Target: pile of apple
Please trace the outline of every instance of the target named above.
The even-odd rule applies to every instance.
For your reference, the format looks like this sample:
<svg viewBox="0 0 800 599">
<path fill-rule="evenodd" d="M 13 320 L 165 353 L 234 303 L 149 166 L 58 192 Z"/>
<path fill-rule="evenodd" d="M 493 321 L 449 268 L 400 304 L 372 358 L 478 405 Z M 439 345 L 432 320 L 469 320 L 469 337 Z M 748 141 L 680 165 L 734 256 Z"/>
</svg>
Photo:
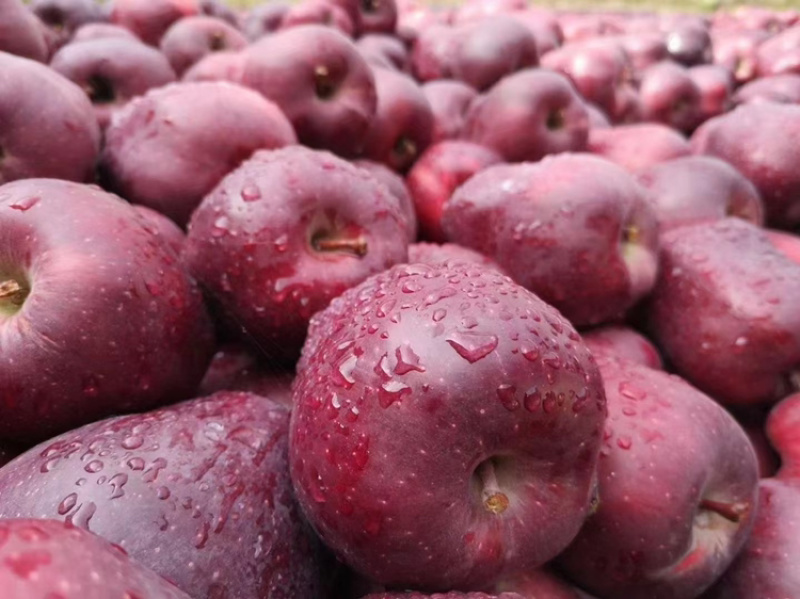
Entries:
<svg viewBox="0 0 800 599">
<path fill-rule="evenodd" d="M 516 0 L 470 0 L 457 7 L 435 8 L 414 0 L 303 0 L 237 12 L 214 0 L 0 0 L 0 598 L 9 599 L 800 599 L 800 12 L 746 8 L 709 15 L 555 11 Z"/>
</svg>

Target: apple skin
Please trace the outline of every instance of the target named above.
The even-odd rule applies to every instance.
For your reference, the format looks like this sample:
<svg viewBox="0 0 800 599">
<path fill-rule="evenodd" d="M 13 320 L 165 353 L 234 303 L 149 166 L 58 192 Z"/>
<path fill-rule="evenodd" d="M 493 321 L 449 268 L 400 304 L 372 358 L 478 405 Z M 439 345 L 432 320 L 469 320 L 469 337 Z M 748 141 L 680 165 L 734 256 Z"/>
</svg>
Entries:
<svg viewBox="0 0 800 599">
<path fill-rule="evenodd" d="M 32 519 L 0 519 L 0 536 L 3 540 L 0 551 L 0 582 L 5 596 L 11 599 L 21 599 L 25 597 L 49 597 L 63 599 L 106 599 L 110 597 L 143 597 L 147 599 L 191 599 L 188 595 L 163 578 L 129 558 L 124 550 L 80 528 L 54 520 Z"/>
<path fill-rule="evenodd" d="M 794 104 L 800 104 L 800 74 L 784 74 L 759 78 L 743 85 L 737 89 L 733 96 L 733 101 L 736 105 L 754 102 L 772 102 Z"/>
<path fill-rule="evenodd" d="M 104 38 L 123 38 L 134 41 L 140 41 L 138 37 L 131 31 L 121 26 L 103 22 L 92 22 L 81 26 L 76 29 L 70 40 L 73 43 Z"/>
<path fill-rule="evenodd" d="M 662 162 L 640 171 L 638 180 L 650 192 L 648 197 L 656 209 L 660 229 L 662 233 L 672 228 L 704 221 L 717 220 L 728 217 L 737 217 L 759 226 L 764 223 L 764 208 L 757 188 L 732 166 L 722 160 L 708 156 L 693 155 Z"/>
<path fill-rule="evenodd" d="M 453 591 L 442 593 L 427 594 L 413 591 L 407 592 L 398 592 L 376 593 L 365 596 L 361 599 L 526 599 L 521 595 L 514 593 L 487 594 L 480 592 L 467 592 Z"/>
<path fill-rule="evenodd" d="M 46 177 L 83 182 L 93 180 L 95 163 L 100 147 L 100 130 L 90 102 L 80 88 L 46 66 L 31 60 L 0 52 L 0 100 L 0 184 L 19 179 Z M 31 135 L 31 123 L 36 123 L 35 135 Z"/>
<path fill-rule="evenodd" d="M 280 29 L 284 15 L 287 13 L 291 6 L 283 2 L 276 1 L 256 5 L 246 13 L 242 20 L 242 30 L 250 41 L 253 42 Z"/>
<path fill-rule="evenodd" d="M 403 41 L 391 34 L 374 33 L 364 35 L 357 39 L 356 43 L 361 53 L 369 63 L 386 68 L 393 68 L 401 72 L 410 72 L 410 53 Z"/>
<path fill-rule="evenodd" d="M 704 64 L 694 66 L 688 69 L 688 74 L 700 91 L 700 121 L 702 122 L 726 112 L 732 108 L 733 104 L 732 98 L 736 84 L 731 71 L 723 66 L 711 64 Z"/>
<path fill-rule="evenodd" d="M 192 597 L 316 599 L 321 595 L 317 544 L 309 534 L 292 494 L 287 461 L 289 411 L 267 398 L 248 393 L 224 392 L 142 414 L 117 417 L 90 424 L 56 437 L 33 448 L 0 470 L 0 514 L 4 517 L 34 517 L 58 519 L 86 529 L 122 547 L 134 559 L 168 579 Z"/>
<path fill-rule="evenodd" d="M 705 122 L 692 136 L 691 142 L 694 153 L 711 155 L 729 162 L 756 186 L 760 193 L 765 207 L 767 225 L 776 228 L 789 228 L 800 224 L 800 173 L 796 167 L 800 154 L 800 147 L 792 141 L 800 132 L 800 106 L 791 104 L 756 103 L 741 105 L 732 111 Z"/>
<path fill-rule="evenodd" d="M 259 149 L 272 149 L 295 144 L 297 139 L 290 123 L 278 107 L 254 91 L 231 83 L 219 82 L 183 82 L 155 89 L 134 100 L 116 115 L 106 134 L 106 142 L 101 162 L 105 185 L 132 202 L 146 205 L 168 216 L 181 226 L 185 226 L 193 211 L 222 178 Z"/>
<path fill-rule="evenodd" d="M 383 164 L 368 159 L 357 159 L 350 162 L 369 172 L 374 178 L 383 183 L 398 202 L 398 207 L 405 219 L 409 243 L 413 243 L 418 238 L 418 221 L 412 197 L 402 176 Z"/>
<path fill-rule="evenodd" d="M 442 243 L 448 240 L 441 226 L 442 213 L 445 205 L 457 188 L 475 174 L 488 167 L 504 161 L 498 154 L 489 148 L 467 141 L 449 140 L 440 142 L 429 147 L 409 171 L 406 179 L 419 221 L 421 234 L 424 239 Z"/>
<path fill-rule="evenodd" d="M 678 372 L 699 388 L 726 405 L 744 405 L 774 402 L 791 390 L 792 374 L 800 365 L 800 319 L 791 298 L 800 292 L 800 266 L 773 247 L 763 229 L 737 218 L 727 218 L 716 222 L 689 225 L 668 231 L 661 238 L 660 278 L 653 292 L 648 316 L 653 337 Z"/>
<path fill-rule="evenodd" d="M 242 82 L 278 104 L 292 123 L 301 143 L 314 148 L 327 149 L 341 155 L 353 156 L 362 150 L 366 136 L 375 116 L 378 102 L 374 77 L 371 70 L 351 40 L 333 28 L 321 25 L 303 25 L 285 29 L 263 38 L 246 49 Z"/>
<path fill-rule="evenodd" d="M 355 26 L 349 13 L 341 7 L 327 0 L 305 0 L 291 6 L 282 17 L 279 29 L 283 29 L 306 24 L 316 24 L 330 26 L 335 28 L 348 37 L 354 37 Z"/>
<path fill-rule="evenodd" d="M 797 49 L 800 42 L 800 25 L 796 25 L 790 28 L 780 32 L 763 41 L 757 48 L 757 71 L 759 76 L 766 76 L 790 73 L 800 73 L 800 50 Z"/>
<path fill-rule="evenodd" d="M 197 0 L 114 0 L 111 8 L 110 19 L 112 23 L 122 26 L 130 30 L 146 43 L 153 46 L 158 46 L 160 39 L 173 23 L 184 17 L 200 15 L 200 7 Z"/>
<path fill-rule="evenodd" d="M 181 256 L 185 244 L 186 238 L 185 232 L 166 216 L 157 211 L 142 205 L 133 205 L 134 210 L 137 212 L 143 221 L 143 225 L 156 236 L 160 238 L 177 256 Z"/>
<path fill-rule="evenodd" d="M 435 80 L 422 84 L 421 89 L 427 98 L 433 114 L 434 121 L 431 141 L 432 145 L 440 141 L 460 138 L 465 126 L 466 115 L 473 100 L 478 96 L 478 92 L 470 86 L 462 82 L 454 80 Z"/>
<path fill-rule="evenodd" d="M 30 443 L 109 414 L 145 409 L 190 397 L 204 373 L 213 350 L 212 327 L 197 286 L 180 265 L 177 256 L 126 201 L 93 187 L 59 180 L 28 179 L 0 186 L 0 227 L 5 233 L 0 251 L 3 281 L 15 281 L 23 289 L 19 301 L 0 298 L 0 328 L 3 338 L 0 362 L 16 366 L 0 370 L 0 439 Z"/>
<path fill-rule="evenodd" d="M 355 27 L 356 36 L 372 33 L 382 33 L 393 34 L 396 30 L 398 15 L 398 10 L 395 0 L 372 0 L 368 1 L 352 0 L 329 0 L 334 4 L 344 9 L 349 15 Z"/>
<path fill-rule="evenodd" d="M 174 23 L 165 33 L 162 37 L 159 44 L 161 51 L 168 60 L 174 70 L 179 77 L 202 58 L 211 53 L 227 50 L 235 52 L 244 48 L 248 45 L 248 41 L 238 29 L 221 19 L 205 16 L 184 17 Z"/>
<path fill-rule="evenodd" d="M 513 279 L 557 308 L 576 326 L 596 325 L 618 318 L 649 292 L 655 282 L 657 263 L 657 227 L 654 209 L 646 199 L 645 192 L 631 175 L 615 164 L 589 154 L 561 154 L 548 157 L 537 163 L 491 166 L 478 173 L 457 189 L 444 207 L 442 227 L 449 240 L 474 249 L 494 259 Z"/>
<path fill-rule="evenodd" d="M 348 565 L 371 580 L 392 587 L 425 590 L 486 589 L 505 576 L 537 567 L 559 553 L 578 531 L 591 503 L 597 446 L 605 417 L 602 387 L 590 355 L 572 326 L 554 309 L 495 270 L 473 264 L 447 263 L 436 265 L 398 265 L 346 291 L 312 319 L 294 385 L 290 443 L 291 474 L 300 505 L 324 542 Z M 330 381 L 323 391 L 318 380 Z"/>
<path fill-rule="evenodd" d="M 82 88 L 94 107 L 96 118 L 101 128 L 105 129 L 110 122 L 113 114 L 133 98 L 141 95 L 153 88 L 158 88 L 176 81 L 176 75 L 166 57 L 156 49 L 137 40 L 109 37 L 92 40 L 68 43 L 52 57 L 51 68 Z"/>
<path fill-rule="evenodd" d="M 485 267 L 494 269 L 504 274 L 504 270 L 490 258 L 478 252 L 454 243 L 448 243 L 440 244 L 424 242 L 418 242 L 409 245 L 408 252 L 408 260 L 409 264 L 420 263 L 432 265 L 444 262 L 456 261 L 480 264 Z"/>
<path fill-rule="evenodd" d="M 679 132 L 665 125 L 654 123 L 636 123 L 638 124 L 617 125 L 611 128 L 592 128 L 589 133 L 588 144 L 588 151 L 614 162 L 629 171 L 635 173 L 660 162 L 692 154 L 692 149 L 688 140 Z"/>
<path fill-rule="evenodd" d="M 4 15 L 0 23 L 0 52 L 8 53 L 40 62 L 46 62 L 49 55 L 49 49 L 42 25 L 36 17 L 21 0 L 0 0 L 0 14 Z"/>
<path fill-rule="evenodd" d="M 786 256 L 793 261 L 800 264 L 800 236 L 791 233 L 767 229 L 765 232 L 769 240 L 773 245 L 777 249 Z"/>
<path fill-rule="evenodd" d="M 377 101 L 377 108 L 364 141 L 363 157 L 383 164 L 400 173 L 406 173 L 429 145 L 432 136 L 433 114 L 427 99 L 420 87 L 411 77 L 390 69 L 380 68 L 373 68 Z"/>
<path fill-rule="evenodd" d="M 295 360 L 305 337 L 309 318 L 329 303 L 331 299 L 372 274 L 407 259 L 407 232 L 405 219 L 387 188 L 369 173 L 329 153 L 295 146 L 273 151 L 260 151 L 230 174 L 201 202 L 191 218 L 184 257 L 191 271 L 248 338 L 274 359 Z M 324 247 L 335 243 L 350 243 L 350 247 Z"/>
<path fill-rule="evenodd" d="M 663 370 L 663 362 L 657 347 L 646 337 L 634 329 L 621 325 L 607 325 L 582 332 L 582 338 L 594 355 L 606 355 L 629 361 L 658 370 Z"/>
<path fill-rule="evenodd" d="M 600 597 L 623 597 L 633 599 L 672 599 L 696 597 L 723 573 L 747 539 L 756 512 L 758 473 L 755 453 L 744 431 L 723 407 L 678 377 L 637 364 L 600 356 L 598 362 L 604 383 L 609 413 L 598 465 L 599 505 L 568 549 L 556 561 L 571 580 Z"/>
<path fill-rule="evenodd" d="M 79 28 L 85 24 L 106 22 L 107 18 L 101 6 L 92 0 L 34 0 L 30 5 L 31 10 L 44 24 L 58 35 L 68 38 Z"/>
<path fill-rule="evenodd" d="M 692 15 L 679 15 L 669 16 L 665 15 L 661 20 L 661 27 L 665 34 L 667 48 L 670 58 L 680 64 L 691 67 L 695 65 L 709 63 L 712 58 L 712 42 L 707 21 L 701 17 Z"/>
<path fill-rule="evenodd" d="M 547 568 L 542 568 L 518 575 L 497 585 L 496 591 L 502 590 L 508 592 L 518 593 L 525 599 L 595 599 L 583 591 L 573 586 Z"/>
<path fill-rule="evenodd" d="M 771 35 L 765 30 L 748 30 L 718 31 L 713 28 L 711 32 L 713 44 L 713 63 L 726 67 L 731 71 L 737 84 L 741 85 L 753 80 L 758 76 L 757 69 L 758 62 L 757 53 L 758 46 Z"/>
<path fill-rule="evenodd" d="M 647 122 L 655 122 L 664 124 L 685 133 L 691 132 L 702 122 L 701 91 L 691 77 L 687 68 L 671 61 L 663 61 L 649 67 L 642 72 L 639 93 L 642 104 L 642 119 Z"/>
<path fill-rule="evenodd" d="M 185 72 L 181 80 L 185 82 L 218 81 L 227 81 L 233 83 L 241 84 L 244 72 L 246 58 L 243 51 L 236 52 L 232 51 L 212 52 L 201 59 Z"/>
<path fill-rule="evenodd" d="M 535 161 L 548 154 L 564 152 L 577 152 L 585 149 L 588 135 L 588 115 L 581 97 L 565 76 L 545 69 L 536 68 L 519 71 L 504 78 L 474 101 L 467 117 L 464 139 L 484 145 L 496 151 L 508 162 Z M 526 131 L 528 135 L 517 135 L 521 131 Z"/>
</svg>

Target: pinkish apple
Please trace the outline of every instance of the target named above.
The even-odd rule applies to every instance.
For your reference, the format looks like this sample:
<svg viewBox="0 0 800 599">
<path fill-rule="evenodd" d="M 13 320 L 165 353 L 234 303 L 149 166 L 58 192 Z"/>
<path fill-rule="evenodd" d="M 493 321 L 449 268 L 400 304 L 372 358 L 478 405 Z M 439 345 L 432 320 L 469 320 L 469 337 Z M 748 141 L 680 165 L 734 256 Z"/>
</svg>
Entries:
<svg viewBox="0 0 800 599">
<path fill-rule="evenodd" d="M 49 49 L 42 24 L 21 0 L 0 0 L 0 13 L 2 17 L 0 21 L 0 52 L 8 53 L 40 62 L 46 62 L 49 55 Z"/>
<path fill-rule="evenodd" d="M 409 264 L 420 263 L 432 265 L 450 261 L 474 263 L 505 273 L 492 259 L 474 250 L 452 243 L 439 244 L 424 242 L 409 244 L 408 253 L 408 260 Z"/>
<path fill-rule="evenodd" d="M 111 6 L 110 18 L 112 23 L 123 26 L 137 35 L 141 40 L 150 45 L 157 46 L 162 36 L 172 24 L 181 18 L 200 14 L 200 7 L 197 0 L 115 0 Z"/>
<path fill-rule="evenodd" d="M 654 123 L 641 123 L 637 124 L 617 125 L 611 128 L 593 128 L 589 131 L 588 150 L 593 153 L 617 164 L 634 173 L 666 160 L 691 155 L 692 149 L 687 139 L 679 132 L 665 125 Z"/>
<path fill-rule="evenodd" d="M 434 80 L 424 84 L 420 87 L 427 98 L 433 114 L 433 129 L 431 143 L 433 144 L 444 140 L 460 138 L 464 129 L 466 116 L 470 105 L 477 96 L 478 92 L 465 83 L 454 80 Z"/>
<path fill-rule="evenodd" d="M 185 17 L 177 21 L 165 32 L 160 41 L 159 47 L 179 77 L 202 58 L 210 53 L 224 51 L 240 51 L 248 45 L 248 41 L 240 31 L 222 19 L 205 16 Z"/>
<path fill-rule="evenodd" d="M 663 364 L 658 348 L 646 337 L 634 329 L 621 325 L 607 325 L 582 332 L 583 340 L 594 355 L 604 355 L 637 363 L 654 369 L 663 370 Z"/>
</svg>

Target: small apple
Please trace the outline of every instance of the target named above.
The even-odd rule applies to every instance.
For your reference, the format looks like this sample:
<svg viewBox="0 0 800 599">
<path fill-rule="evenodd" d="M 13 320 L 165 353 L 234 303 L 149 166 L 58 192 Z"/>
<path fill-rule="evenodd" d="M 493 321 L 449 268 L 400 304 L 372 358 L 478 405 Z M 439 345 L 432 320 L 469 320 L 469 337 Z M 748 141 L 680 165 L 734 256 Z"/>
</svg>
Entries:
<svg viewBox="0 0 800 599">
<path fill-rule="evenodd" d="M 422 84 L 421 89 L 427 98 L 433 114 L 433 129 L 431 143 L 434 144 L 441 141 L 460 138 L 464 129 L 466 117 L 471 104 L 478 94 L 474 88 L 460 81 L 447 80 L 435 80 Z"/>
<path fill-rule="evenodd" d="M 635 173 L 660 162 L 692 154 L 692 148 L 685 136 L 668 126 L 655 123 L 639 123 L 635 124 L 618 125 L 610 128 L 593 128 L 589 131 L 588 142 L 588 151 L 614 162 L 629 171 Z"/>
<path fill-rule="evenodd" d="M 658 348 L 646 337 L 632 328 L 622 325 L 606 325 L 582 332 L 583 340 L 594 355 L 605 355 L 637 363 L 658 370 L 663 370 L 663 364 Z"/>
<path fill-rule="evenodd" d="M 146 43 L 157 47 L 162 36 L 174 22 L 184 17 L 193 16 L 200 14 L 200 7 L 197 0 L 114 0 L 111 6 L 110 19 L 112 23 L 122 26 L 130 30 Z"/>
<path fill-rule="evenodd" d="M 0 52 L 8 53 L 40 62 L 46 62 L 49 55 L 49 50 L 44 28 L 39 20 L 21 0 L 0 0 L 0 13 L 2 17 L 0 21 Z"/>
<path fill-rule="evenodd" d="M 248 41 L 238 29 L 221 19 L 205 16 L 184 17 L 177 21 L 164 33 L 159 44 L 161 51 L 179 77 L 202 58 L 211 53 L 223 51 L 240 51 L 248 45 Z"/>
</svg>

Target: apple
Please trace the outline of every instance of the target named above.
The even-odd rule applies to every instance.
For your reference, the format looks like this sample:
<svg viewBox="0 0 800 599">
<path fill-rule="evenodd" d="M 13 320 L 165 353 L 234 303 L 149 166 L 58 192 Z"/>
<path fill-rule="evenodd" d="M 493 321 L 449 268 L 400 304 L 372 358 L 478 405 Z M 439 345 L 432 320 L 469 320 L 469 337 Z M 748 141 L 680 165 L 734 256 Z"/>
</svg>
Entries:
<svg viewBox="0 0 800 599">
<path fill-rule="evenodd" d="M 159 238 L 174 252 L 176 256 L 181 256 L 186 239 L 185 232 L 170 219 L 161 213 L 142 205 L 133 205 L 134 210 L 137 212 L 143 222 L 143 226 Z"/>
<path fill-rule="evenodd" d="M 689 67 L 688 74 L 700 91 L 700 118 L 701 122 L 722 114 L 728 111 L 733 105 L 732 98 L 736 84 L 731 71 L 720 65 L 705 64 Z"/>
<path fill-rule="evenodd" d="M 411 46 L 410 64 L 412 73 L 417 80 L 423 83 L 446 79 L 454 79 L 453 70 L 458 34 L 457 28 L 445 23 L 435 23 L 423 28 L 413 40 Z"/>
<path fill-rule="evenodd" d="M 676 228 L 661 236 L 660 274 L 649 309 L 649 321 L 654 338 L 676 370 L 696 386 L 726 405 L 748 405 L 775 402 L 797 385 L 796 373 L 800 365 L 800 322 L 791 298 L 800 292 L 800 266 L 774 248 L 763 229 L 737 218 L 727 218 L 710 223 L 703 223 Z"/>
<path fill-rule="evenodd" d="M 248 41 L 240 31 L 222 19 L 205 16 L 185 17 L 177 21 L 165 32 L 160 41 L 160 48 L 179 77 L 202 58 L 211 53 L 227 50 L 232 51 L 242 50 L 248 45 Z"/>
<path fill-rule="evenodd" d="M 243 599 L 258 597 L 284 597 L 296 599 L 318 599 L 321 595 L 321 565 L 315 540 L 310 536 L 293 497 L 287 463 L 289 411 L 267 398 L 243 392 L 224 392 L 142 414 L 120 416 L 89 424 L 40 444 L 0 469 L 0 516 L 54 518 L 88 530 L 123 548 L 131 557 L 171 581 L 192 597 L 227 597 Z"/>
<path fill-rule="evenodd" d="M 573 328 L 556 310 L 494 269 L 454 261 L 432 266 L 422 264 L 398 265 L 344 292 L 312 319 L 294 385 L 290 443 L 291 473 L 299 503 L 320 537 L 342 561 L 366 577 L 390 587 L 437 591 L 452 589 L 487 589 L 505 576 L 535 568 L 557 555 L 578 531 L 590 507 L 597 453 L 605 412 L 602 385 L 590 355 Z"/>
<path fill-rule="evenodd" d="M 761 43 L 770 37 L 769 31 L 757 29 L 742 30 L 738 29 L 732 31 L 724 30 L 720 31 L 711 29 L 712 41 L 713 63 L 726 67 L 731 71 L 738 85 L 754 80 L 758 75 L 758 48 Z"/>
<path fill-rule="evenodd" d="M 661 162 L 639 172 L 638 180 L 650 192 L 648 197 L 656 209 L 660 229 L 662 233 L 672 228 L 704 221 L 717 220 L 731 216 L 743 219 L 759 226 L 763 225 L 764 218 L 762 201 L 756 187 L 732 166 L 722 160 L 708 156 L 695 155 Z"/>
<path fill-rule="evenodd" d="M 370 64 L 386 68 L 393 68 L 402 72 L 408 72 L 410 68 L 410 55 L 409 50 L 399 38 L 393 35 L 380 33 L 365 34 L 356 40 L 356 44 L 360 52 Z"/>
<path fill-rule="evenodd" d="M 790 28 L 780 32 L 763 41 L 757 48 L 757 71 L 760 76 L 765 76 L 790 73 L 800 73 L 800 52 L 797 45 L 800 41 L 800 25 L 796 25 Z"/>
<path fill-rule="evenodd" d="M 430 81 L 420 86 L 428 101 L 433 115 L 432 137 L 430 142 L 434 144 L 441 141 L 460 138 L 464 129 L 466 117 L 470 106 L 479 93 L 474 88 L 460 81 L 443 79 Z"/>
<path fill-rule="evenodd" d="M 0 51 L 0 174 L 0 184 L 18 179 L 37 177 L 49 177 L 82 182 L 92 180 L 100 143 L 100 131 L 90 102 L 78 86 L 40 63 Z"/>
<path fill-rule="evenodd" d="M 43 597 L 65 599 L 106 599 L 110 597 L 145 597 L 149 599 L 191 599 L 188 595 L 144 566 L 129 558 L 124 549 L 78 527 L 53 520 L 33 519 L 2 519 L 0 525 L 0 581 L 5 596 L 14 599 L 26 597 Z"/>
<path fill-rule="evenodd" d="M 661 27 L 666 35 L 666 45 L 670 58 L 676 62 L 687 66 L 691 66 L 710 62 L 712 58 L 712 43 L 707 20 L 700 16 L 690 15 L 676 15 L 672 16 L 663 16 L 661 20 Z"/>
<path fill-rule="evenodd" d="M 695 153 L 714 156 L 730 163 L 755 185 L 761 195 L 764 205 L 767 225 L 776 228 L 788 228 L 800 224 L 800 173 L 795 166 L 800 158 L 800 147 L 792 141 L 795 135 L 800 135 L 800 106 L 796 105 L 768 103 L 753 103 L 739 106 L 732 111 L 704 123 L 692 136 L 691 143 Z"/>
<path fill-rule="evenodd" d="M 107 186 L 132 202 L 144 204 L 163 213 L 182 226 L 187 223 L 192 212 L 221 179 L 259 149 L 273 149 L 297 143 L 292 126 L 278 107 L 252 90 L 226 82 L 184 82 L 156 89 L 133 101 L 117 115 L 107 132 L 102 164 Z"/>
<path fill-rule="evenodd" d="M 527 28 L 533 35 L 537 48 L 538 53 L 540 57 L 562 45 L 563 41 L 563 33 L 559 24 L 556 12 L 539 6 L 526 5 L 525 7 L 514 11 L 513 15 L 515 19 Z"/>
<path fill-rule="evenodd" d="M 743 85 L 737 89 L 733 96 L 733 103 L 738 104 L 761 102 L 773 102 L 793 104 L 800 104 L 800 74 L 785 74 L 763 77 Z"/>
<path fill-rule="evenodd" d="M 377 107 L 364 142 L 363 157 L 384 164 L 397 172 L 404 173 L 409 169 L 430 144 L 433 120 L 432 110 L 419 85 L 409 76 L 390 69 L 373 68 L 374 79 L 377 96 Z"/>
<path fill-rule="evenodd" d="M 283 14 L 279 29 L 308 24 L 319 24 L 333 27 L 349 37 L 353 37 L 355 27 L 352 17 L 345 9 L 329 0 L 305 0 L 293 5 Z"/>
<path fill-rule="evenodd" d="M 212 353 L 212 327 L 197 286 L 178 262 L 178 257 L 128 203 L 95 187 L 51 179 L 27 179 L 0 186 L 0 228 L 5 232 L 0 243 L 0 331 L 3 339 L 0 363 L 14 366 L 0 369 L 0 439 L 18 442 L 35 442 L 70 428 L 115 413 L 145 409 L 190 397 L 202 377 Z"/>
<path fill-rule="evenodd" d="M 67 38 L 82 26 L 91 23 L 100 23 L 106 20 L 101 6 L 92 0 L 34 0 L 30 4 L 30 9 L 48 27 Z"/>
<path fill-rule="evenodd" d="M 444 205 L 442 227 L 449 240 L 474 249 L 494 259 L 513 279 L 557 308 L 577 327 L 595 325 L 621 318 L 630 307 L 647 295 L 655 282 L 657 263 L 657 227 L 654 209 L 647 200 L 645 191 L 630 174 L 611 162 L 588 154 L 563 154 L 548 157 L 536 163 L 491 166 L 480 171 L 460 187 Z"/>
<path fill-rule="evenodd" d="M 200 7 L 197 0 L 114 0 L 111 6 L 110 19 L 112 23 L 122 26 L 130 30 L 146 43 L 153 46 L 157 46 L 162 36 L 173 23 L 184 17 L 193 16 L 200 14 Z"/>
<path fill-rule="evenodd" d="M 468 114 L 463 138 L 494 150 L 508 162 L 535 161 L 548 154 L 563 152 L 577 152 L 585 149 L 588 135 L 588 116 L 582 98 L 565 76 L 545 69 L 533 68 L 520 71 L 505 77 L 484 94 L 475 99 Z M 526 131 L 527 135 L 517 135 L 521 131 Z"/>
<path fill-rule="evenodd" d="M 357 154 L 363 149 L 365 138 L 375 115 L 377 103 L 375 77 L 353 42 L 335 29 L 321 25 L 303 25 L 285 29 L 263 38 L 246 49 L 242 81 L 278 105 L 292 123 L 301 143 L 316 148 L 324 148 L 343 155 Z"/>
<path fill-rule="evenodd" d="M 108 126 L 114 113 L 133 98 L 141 95 L 153 88 L 159 88 L 176 80 L 176 75 L 166 57 L 156 49 L 139 41 L 117 37 L 104 37 L 91 40 L 70 43 L 61 48 L 52 59 L 50 67 L 82 88 L 94 107 L 95 114 L 100 127 L 104 129 Z"/>
<path fill-rule="evenodd" d="M 660 162 L 692 154 L 692 148 L 686 137 L 679 132 L 665 125 L 654 123 L 638 123 L 613 126 L 609 128 L 590 128 L 587 144 L 588 151 L 599 156 L 612 161 L 629 171 L 635 173 Z"/>
<path fill-rule="evenodd" d="M 769 240 L 773 245 L 777 249 L 786 256 L 793 261 L 800 264 L 800 236 L 791 233 L 767 229 L 765 232 Z"/>
<path fill-rule="evenodd" d="M 629 76 L 632 81 L 638 81 L 643 71 L 650 66 L 669 58 L 669 54 L 665 35 L 656 31 L 649 26 L 644 30 L 627 33 L 614 38 L 622 47 L 626 55 L 631 72 Z"/>
<path fill-rule="evenodd" d="M 572 581 L 601 597 L 650 598 L 657 597 L 697 597 L 723 573 L 747 540 L 756 513 L 758 473 L 755 453 L 744 431 L 721 405 L 675 376 L 631 362 L 598 356 L 609 410 L 598 466 L 599 503 L 574 541 L 556 561 Z"/>
<path fill-rule="evenodd" d="M 409 245 L 408 252 L 408 260 L 409 264 L 420 263 L 431 265 L 452 261 L 475 263 L 504 273 L 503 269 L 490 258 L 474 250 L 452 243 L 445 243 L 441 244 L 425 242 L 417 242 Z"/>
<path fill-rule="evenodd" d="M 447 238 L 441 226 L 442 213 L 445 205 L 457 188 L 475 174 L 492 165 L 503 162 L 502 158 L 495 152 L 487 147 L 466 141 L 448 140 L 434 144 L 428 148 L 410 170 L 406 179 L 419 221 L 421 234 L 424 239 L 437 242 L 445 242 Z"/>
<path fill-rule="evenodd" d="M 701 104 L 702 98 L 700 89 L 691 76 L 688 68 L 670 61 L 663 61 L 650 66 L 641 73 L 639 92 L 642 108 L 642 117 L 644 121 L 661 123 L 685 133 L 693 131 L 702 121 L 703 116 Z"/>
<path fill-rule="evenodd" d="M 103 22 L 91 22 L 77 28 L 69 41 L 74 43 L 102 38 L 123 38 L 134 41 L 140 41 L 138 37 L 131 31 L 121 26 Z"/>
<path fill-rule="evenodd" d="M 273 151 L 260 150 L 230 174 L 200 203 L 191 218 L 184 258 L 191 271 L 245 336 L 275 360 L 295 360 L 305 337 L 309 318 L 342 292 L 372 274 L 407 259 L 407 223 L 389 190 L 369 173 L 329 153 L 295 146 Z"/>
<path fill-rule="evenodd" d="M 199 6 L 201 14 L 223 20 L 227 22 L 238 29 L 240 25 L 240 16 L 238 11 L 234 8 L 230 6 L 223 0 L 199 0 Z"/>
<path fill-rule="evenodd" d="M 394 33 L 397 25 L 398 11 L 395 0 L 329 0 L 335 4 L 343 8 L 349 15 L 355 27 L 356 34 L 359 36 L 370 33 Z"/>
<path fill-rule="evenodd" d="M 253 42 L 268 34 L 274 33 L 281 27 L 283 18 L 290 8 L 289 4 L 278 1 L 259 4 L 254 7 L 246 13 L 242 21 L 242 29 L 248 39 Z"/>
<path fill-rule="evenodd" d="M 5 52 L 41 62 L 46 62 L 49 55 L 48 45 L 41 22 L 36 17 L 21 0 L 0 0 L 0 13 L 3 17 L 0 21 L 0 53 Z"/>
<path fill-rule="evenodd" d="M 589 595 L 575 587 L 549 569 L 545 568 L 540 568 L 516 576 L 497 585 L 495 591 L 501 591 L 518 593 L 525 599 L 594 599 Z"/>
<path fill-rule="evenodd" d="M 185 82 L 218 81 L 227 81 L 233 83 L 241 84 L 244 71 L 246 58 L 243 51 L 236 52 L 232 51 L 220 51 L 207 54 L 185 72 L 181 80 Z"/>
<path fill-rule="evenodd" d="M 413 200 L 403 177 L 385 165 L 368 159 L 357 159 L 350 162 L 367 171 L 376 179 L 385 185 L 391 194 L 397 201 L 398 206 L 406 222 L 407 236 L 410 244 L 418 238 L 418 220 Z"/>
<path fill-rule="evenodd" d="M 600 108 L 592 103 L 586 102 L 584 106 L 587 112 L 589 126 L 590 130 L 594 128 L 609 128 L 613 126 L 607 114 Z"/>
<path fill-rule="evenodd" d="M 663 364 L 658 348 L 646 337 L 634 329 L 623 325 L 606 325 L 582 332 L 582 337 L 587 346 L 594 355 L 604 355 L 629 361 L 658 370 L 663 370 Z"/>
</svg>

